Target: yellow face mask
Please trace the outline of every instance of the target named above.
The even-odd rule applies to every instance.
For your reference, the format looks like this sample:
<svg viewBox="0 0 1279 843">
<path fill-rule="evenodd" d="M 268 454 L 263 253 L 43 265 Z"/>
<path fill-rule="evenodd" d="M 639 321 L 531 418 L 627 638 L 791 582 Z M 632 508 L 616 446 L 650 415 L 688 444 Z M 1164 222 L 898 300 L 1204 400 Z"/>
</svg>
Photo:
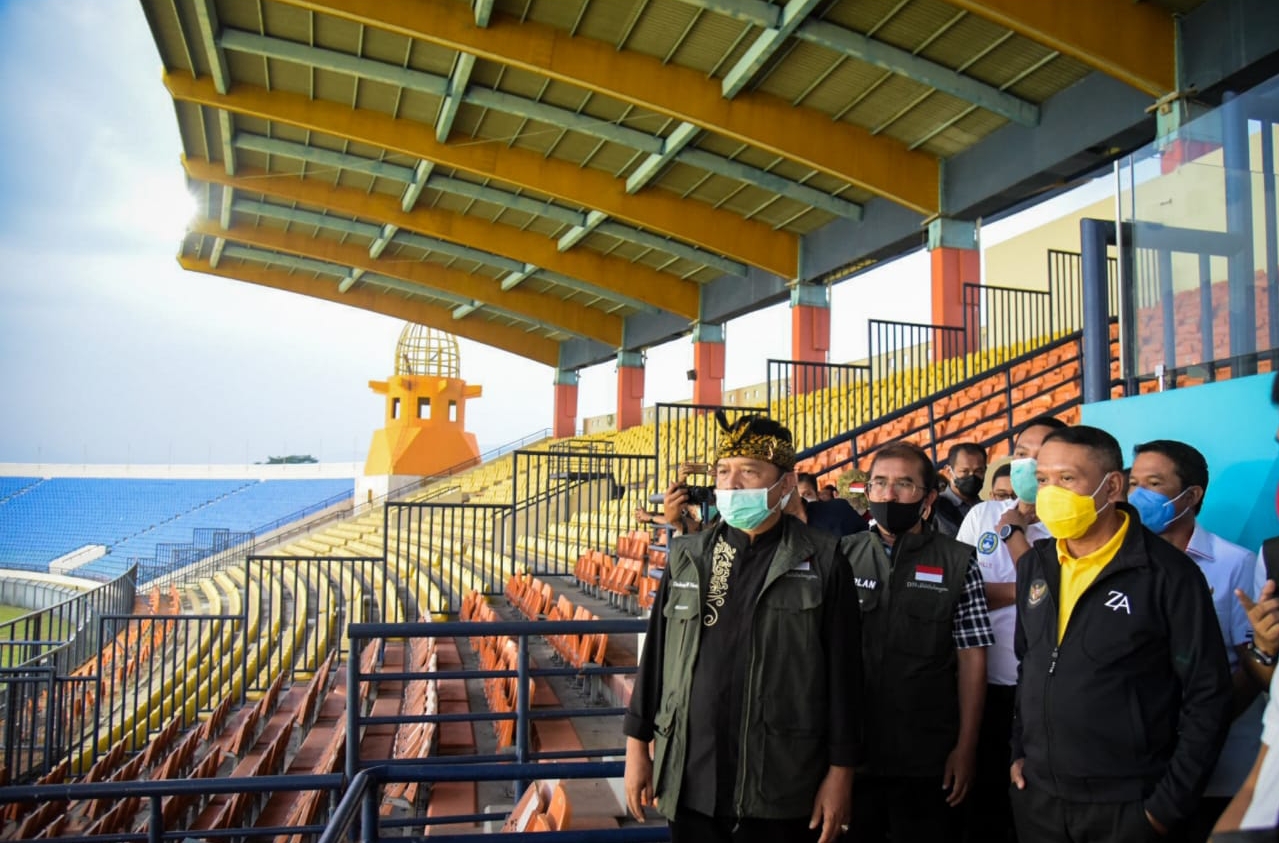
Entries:
<svg viewBox="0 0 1279 843">
<path fill-rule="evenodd" d="M 1060 486 L 1048 485 L 1039 488 L 1036 500 L 1036 515 L 1054 538 L 1065 540 L 1073 540 L 1082 537 L 1096 521 L 1098 514 L 1110 505 L 1109 501 L 1098 509 L 1094 497 L 1105 485 L 1110 473 L 1108 471 L 1092 495 L 1085 496 Z"/>
</svg>

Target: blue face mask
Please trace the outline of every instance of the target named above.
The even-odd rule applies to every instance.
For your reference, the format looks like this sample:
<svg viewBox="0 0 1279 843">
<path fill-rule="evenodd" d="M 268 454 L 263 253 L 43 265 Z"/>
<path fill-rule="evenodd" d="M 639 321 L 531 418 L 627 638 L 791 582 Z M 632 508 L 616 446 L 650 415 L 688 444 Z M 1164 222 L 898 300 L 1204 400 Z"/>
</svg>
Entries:
<svg viewBox="0 0 1279 843">
<path fill-rule="evenodd" d="M 747 531 L 752 530 L 767 519 L 777 509 L 783 508 L 789 498 L 789 493 L 781 498 L 775 508 L 768 505 L 768 494 L 781 480 L 772 486 L 758 489 L 716 489 L 715 495 L 716 505 L 721 516 L 728 525 L 738 529 Z"/>
<path fill-rule="evenodd" d="M 1175 501 L 1184 495 L 1188 489 L 1171 499 L 1161 493 L 1138 485 L 1128 496 L 1128 501 L 1137 511 L 1143 526 L 1158 534 L 1165 532 L 1172 522 L 1189 512 L 1190 507 L 1177 514 L 1175 508 Z"/>
<path fill-rule="evenodd" d="M 1036 478 L 1037 462 L 1035 458 L 1020 458 L 1012 461 L 1010 465 L 1010 482 L 1018 499 L 1027 503 L 1035 503 L 1038 492 L 1038 482 Z"/>
</svg>

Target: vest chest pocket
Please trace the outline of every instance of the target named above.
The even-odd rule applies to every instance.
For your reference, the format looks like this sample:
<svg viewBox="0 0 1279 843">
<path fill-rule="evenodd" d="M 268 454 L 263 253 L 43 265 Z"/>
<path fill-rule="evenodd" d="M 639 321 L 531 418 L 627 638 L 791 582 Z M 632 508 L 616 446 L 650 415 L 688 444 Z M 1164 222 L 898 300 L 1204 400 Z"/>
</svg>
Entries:
<svg viewBox="0 0 1279 843">
<path fill-rule="evenodd" d="M 700 616 L 701 600 L 699 591 L 695 588 L 672 588 L 662 614 L 671 621 L 685 621 L 696 619 Z"/>
<path fill-rule="evenodd" d="M 906 652 L 924 655 L 932 655 L 944 652 L 951 646 L 954 607 L 949 597 L 949 593 L 918 589 L 907 589 L 901 593 L 895 595 L 893 613 L 897 615 L 893 637 L 896 648 Z"/>
</svg>

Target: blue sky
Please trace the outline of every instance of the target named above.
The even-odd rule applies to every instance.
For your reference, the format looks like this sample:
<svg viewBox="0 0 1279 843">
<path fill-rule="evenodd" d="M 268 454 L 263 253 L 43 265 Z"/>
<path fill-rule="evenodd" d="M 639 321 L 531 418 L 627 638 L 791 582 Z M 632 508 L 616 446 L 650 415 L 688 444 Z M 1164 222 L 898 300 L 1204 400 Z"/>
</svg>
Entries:
<svg viewBox="0 0 1279 843">
<path fill-rule="evenodd" d="M 137 0 L 18 0 L 0 5 L 0 207 L 0 396 L 0 462 L 188 463 L 256 461 L 270 454 L 310 453 L 325 460 L 362 460 L 384 409 L 366 383 L 390 375 L 400 320 L 237 282 L 182 271 L 174 260 L 189 211 L 172 103 L 161 83 L 159 58 Z M 485 390 L 468 412 L 468 424 L 486 449 L 551 425 L 553 371 L 548 368 L 463 339 L 462 375 Z M 928 256 L 919 253 L 833 288 L 832 361 L 864 355 L 865 317 L 927 321 Z M 789 358 L 788 308 L 780 305 L 728 323 L 727 387 L 762 382 L 767 358 Z M 687 338 L 649 350 L 645 403 L 688 399 L 691 346 Z M 609 363 L 582 372 L 579 417 L 614 411 L 615 368 Z"/>
</svg>

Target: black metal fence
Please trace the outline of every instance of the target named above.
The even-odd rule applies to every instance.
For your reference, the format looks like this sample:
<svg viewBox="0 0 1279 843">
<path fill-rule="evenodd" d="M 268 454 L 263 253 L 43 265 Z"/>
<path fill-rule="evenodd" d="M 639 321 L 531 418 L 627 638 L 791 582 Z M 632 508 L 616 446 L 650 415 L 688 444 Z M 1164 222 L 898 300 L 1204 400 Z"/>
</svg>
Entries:
<svg viewBox="0 0 1279 843">
<path fill-rule="evenodd" d="M 3 741 L 3 763 L 13 781 L 26 781 L 44 773 L 55 758 L 59 757 L 58 749 L 65 746 L 65 739 L 58 734 L 64 724 L 57 713 L 63 708 L 55 698 L 62 686 L 56 680 L 57 675 L 53 667 L 0 668 L 0 717 L 4 718 L 0 737 Z M 76 724 L 83 728 L 83 722 Z"/>
<path fill-rule="evenodd" d="M 1045 291 L 1011 288 L 978 284 L 963 284 L 964 328 L 970 348 L 977 353 L 969 375 L 988 369 L 1052 341 L 1054 329 L 1051 294 Z"/>
<path fill-rule="evenodd" d="M 1084 329 L 1081 253 L 1051 249 L 1047 253 L 1049 287 L 1048 291 L 1051 297 L 1053 318 L 1053 329 L 1058 335 Z M 1118 315 L 1119 292 L 1118 287 L 1118 259 L 1108 258 L 1109 315 L 1112 319 Z"/>
<path fill-rule="evenodd" d="M 655 409 L 655 446 L 656 464 L 652 493 L 662 493 L 675 478 L 679 466 L 684 463 L 713 463 L 720 430 L 715 418 L 716 411 L 723 411 L 730 423 L 740 416 L 768 412 L 767 406 L 734 406 L 658 403 Z"/>
<path fill-rule="evenodd" d="M 136 570 L 132 568 L 123 575 L 106 584 L 0 625 L 0 756 L 11 780 L 20 782 L 41 775 L 76 742 L 90 734 L 94 723 L 97 673 L 89 666 L 100 654 L 104 643 L 102 619 L 132 610 L 136 591 Z"/>
<path fill-rule="evenodd" d="M 966 353 L 969 349 L 964 328 L 872 319 L 868 321 L 868 343 L 872 389 L 871 418 L 886 414 L 919 398 L 946 388 L 961 381 L 967 376 Z"/>
<path fill-rule="evenodd" d="M 11 668 L 47 664 L 63 674 L 69 672 L 96 654 L 100 647 L 98 619 L 104 615 L 125 613 L 133 608 L 136 592 L 136 571 L 131 569 L 123 575 L 98 587 L 0 624 L 0 666 Z M 33 589 L 42 594 L 48 586 L 18 578 L 14 588 Z"/>
<path fill-rule="evenodd" d="M 792 432 L 797 451 L 827 440 L 868 420 L 870 412 L 870 369 L 867 365 L 844 364 L 827 364 L 769 359 L 768 364 L 767 394 L 771 415 Z"/>
<path fill-rule="evenodd" d="M 183 729 L 195 724 L 201 714 L 210 714 L 226 696 L 241 702 L 256 659 L 252 652 L 257 638 L 243 614 L 212 614 L 208 615 L 115 615 L 102 618 L 102 636 L 107 643 L 99 653 L 92 674 L 69 678 L 67 696 L 84 690 L 85 734 L 71 733 L 68 747 L 73 761 L 72 771 L 82 773 L 119 742 L 128 753 L 138 751 L 174 717 L 180 717 Z M 92 681 L 82 688 L 73 684 L 78 678 Z M 80 708 L 74 697 L 72 709 Z"/>
<path fill-rule="evenodd" d="M 134 557 L 129 560 L 138 566 L 138 584 L 167 585 L 171 583 L 185 584 L 210 576 L 215 572 L 238 562 L 239 558 L 255 552 L 255 536 L 253 532 L 204 527 L 193 529 L 191 543 L 158 543 L 153 557 Z"/>
<path fill-rule="evenodd" d="M 513 457 L 513 499 L 509 517 L 512 554 L 516 568 L 524 568 L 538 575 L 569 575 L 580 554 L 614 547 L 618 536 L 634 528 L 634 509 L 648 506 L 649 491 L 655 487 L 655 459 L 652 455 L 619 454 L 607 452 L 517 451 Z"/>
<path fill-rule="evenodd" d="M 500 593 L 511 572 L 511 507 L 497 504 L 459 504 L 391 502 L 386 505 L 384 519 L 384 553 L 389 565 L 405 588 L 406 619 L 412 621 L 438 614 L 457 614 L 465 591 L 473 589 L 485 593 Z"/>
<path fill-rule="evenodd" d="M 847 455 L 824 465 L 823 474 L 837 473 L 848 466 L 866 465 L 865 458 L 895 439 L 906 439 L 922 444 L 936 462 L 945 456 L 938 451 L 938 443 L 948 439 L 976 441 L 988 449 L 1004 443 L 1010 450 L 1021 423 L 1040 413 L 1059 414 L 1083 403 L 1081 390 L 1075 390 L 1073 397 L 1063 401 L 1054 399 L 1054 391 L 1072 380 L 1078 383 L 1082 344 L 1081 333 L 1075 333 L 1015 358 L 996 368 L 950 385 L 921 400 L 894 410 L 838 437 L 797 453 L 799 460 L 811 458 L 829 449 L 847 445 Z M 963 391 L 979 385 L 984 397 L 970 407 L 944 412 L 937 409 Z M 999 436 L 982 439 L 975 434 L 991 422 L 998 422 Z M 874 429 L 882 425 L 895 425 L 893 440 L 882 439 Z M 1117 353 L 1117 343 L 1111 342 L 1111 354 Z"/>
<path fill-rule="evenodd" d="M 266 691 L 276 676 L 283 675 L 289 680 L 309 679 L 334 649 L 342 659 L 348 655 L 344 631 L 348 623 L 368 621 L 394 611 L 388 607 L 399 601 L 401 606 L 411 606 L 417 595 L 376 557 L 304 557 L 250 556 L 245 561 L 247 617 L 256 618 L 259 631 L 257 649 L 251 656 L 253 669 L 247 679 L 248 692 Z"/>
</svg>

